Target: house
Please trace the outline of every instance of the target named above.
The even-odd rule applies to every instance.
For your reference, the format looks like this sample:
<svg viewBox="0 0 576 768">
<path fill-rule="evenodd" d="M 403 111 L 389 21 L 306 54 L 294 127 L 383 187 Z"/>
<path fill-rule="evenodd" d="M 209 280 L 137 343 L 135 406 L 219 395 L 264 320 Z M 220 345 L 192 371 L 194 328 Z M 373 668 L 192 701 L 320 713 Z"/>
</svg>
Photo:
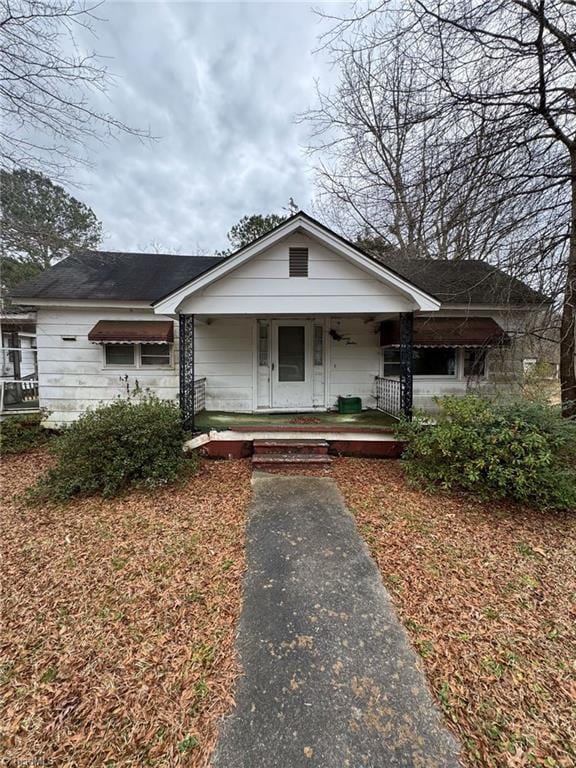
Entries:
<svg viewBox="0 0 576 768">
<path fill-rule="evenodd" d="M 73 421 L 85 408 L 142 390 L 149 390 L 164 398 L 179 398 L 185 421 L 192 426 L 197 412 L 319 412 L 335 409 L 341 396 L 361 397 L 363 408 L 384 410 L 394 416 L 411 413 L 412 407 L 432 408 L 435 395 L 516 387 L 522 376 L 522 344 L 534 319 L 547 303 L 544 296 L 485 262 L 448 262 L 371 256 L 301 211 L 256 241 L 227 257 L 89 252 L 70 257 L 17 288 L 13 293 L 19 304 L 36 309 L 40 406 L 49 412 L 48 424 L 55 426 Z"/>
</svg>

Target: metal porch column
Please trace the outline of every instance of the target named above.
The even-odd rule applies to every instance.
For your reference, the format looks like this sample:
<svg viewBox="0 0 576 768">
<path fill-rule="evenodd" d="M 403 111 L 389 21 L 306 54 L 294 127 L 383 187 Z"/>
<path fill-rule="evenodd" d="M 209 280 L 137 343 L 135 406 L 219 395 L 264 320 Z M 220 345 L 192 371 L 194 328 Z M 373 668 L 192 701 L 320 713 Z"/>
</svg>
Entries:
<svg viewBox="0 0 576 768">
<path fill-rule="evenodd" d="M 195 354 L 194 343 L 194 314 L 179 314 L 179 375 L 180 397 L 180 407 L 183 426 L 193 432 L 195 431 L 195 382 L 194 359 Z"/>
<path fill-rule="evenodd" d="M 413 312 L 399 313 L 400 325 L 400 409 L 403 415 L 406 419 L 411 420 L 413 412 L 413 338 L 414 316 Z"/>
</svg>

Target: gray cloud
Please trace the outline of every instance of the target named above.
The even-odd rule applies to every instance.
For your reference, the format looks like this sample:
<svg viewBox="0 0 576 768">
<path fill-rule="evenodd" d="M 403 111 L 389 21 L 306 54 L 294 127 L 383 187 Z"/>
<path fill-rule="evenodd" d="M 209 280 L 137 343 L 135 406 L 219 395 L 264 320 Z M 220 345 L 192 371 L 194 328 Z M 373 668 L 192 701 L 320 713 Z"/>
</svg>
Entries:
<svg viewBox="0 0 576 768">
<path fill-rule="evenodd" d="M 320 57 L 312 55 L 320 25 L 308 5 L 301 3 L 106 3 L 101 13 L 108 21 L 97 26 L 99 39 L 83 41 L 110 58 L 109 68 L 119 77 L 101 106 L 135 127 L 148 127 L 159 139 L 151 144 L 126 136 L 90 148 L 94 166 L 77 171 L 81 188 L 73 192 L 91 206 L 104 224 L 107 249 L 146 249 L 152 242 L 183 253 L 224 247 L 227 229 L 245 213 L 279 211 L 292 195 L 303 208 L 308 207 L 313 194 L 308 163 L 302 149 L 306 139 L 306 127 L 295 124 L 294 116 L 314 103 L 314 79 L 321 76 L 324 82 L 331 75 Z"/>
</svg>

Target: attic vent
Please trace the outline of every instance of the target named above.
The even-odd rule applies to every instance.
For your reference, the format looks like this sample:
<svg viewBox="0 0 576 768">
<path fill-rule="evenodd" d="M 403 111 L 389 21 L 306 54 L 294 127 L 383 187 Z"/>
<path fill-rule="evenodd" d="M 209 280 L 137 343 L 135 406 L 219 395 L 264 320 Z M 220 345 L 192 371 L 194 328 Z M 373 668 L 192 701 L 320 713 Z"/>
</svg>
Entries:
<svg viewBox="0 0 576 768">
<path fill-rule="evenodd" d="M 308 277 L 308 248 L 296 247 L 289 249 L 289 273 L 290 277 Z"/>
</svg>

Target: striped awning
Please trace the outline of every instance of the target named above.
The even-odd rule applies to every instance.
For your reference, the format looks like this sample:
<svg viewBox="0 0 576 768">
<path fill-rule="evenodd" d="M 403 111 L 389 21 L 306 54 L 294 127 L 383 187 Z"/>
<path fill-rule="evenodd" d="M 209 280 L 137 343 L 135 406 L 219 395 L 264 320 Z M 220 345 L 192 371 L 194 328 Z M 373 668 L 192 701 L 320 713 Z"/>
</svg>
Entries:
<svg viewBox="0 0 576 768">
<path fill-rule="evenodd" d="M 169 343 L 174 341 L 174 327 L 172 321 L 119 321 L 101 320 L 89 331 L 88 338 L 91 342 L 100 343 Z"/>
<path fill-rule="evenodd" d="M 477 317 L 453 318 L 447 317 L 416 317 L 414 321 L 414 328 L 413 341 L 414 346 L 429 347 L 486 347 L 510 344 L 510 338 L 495 320 L 491 318 Z M 381 322 L 381 346 L 398 346 L 400 342 L 400 322 L 398 317 Z"/>
</svg>

